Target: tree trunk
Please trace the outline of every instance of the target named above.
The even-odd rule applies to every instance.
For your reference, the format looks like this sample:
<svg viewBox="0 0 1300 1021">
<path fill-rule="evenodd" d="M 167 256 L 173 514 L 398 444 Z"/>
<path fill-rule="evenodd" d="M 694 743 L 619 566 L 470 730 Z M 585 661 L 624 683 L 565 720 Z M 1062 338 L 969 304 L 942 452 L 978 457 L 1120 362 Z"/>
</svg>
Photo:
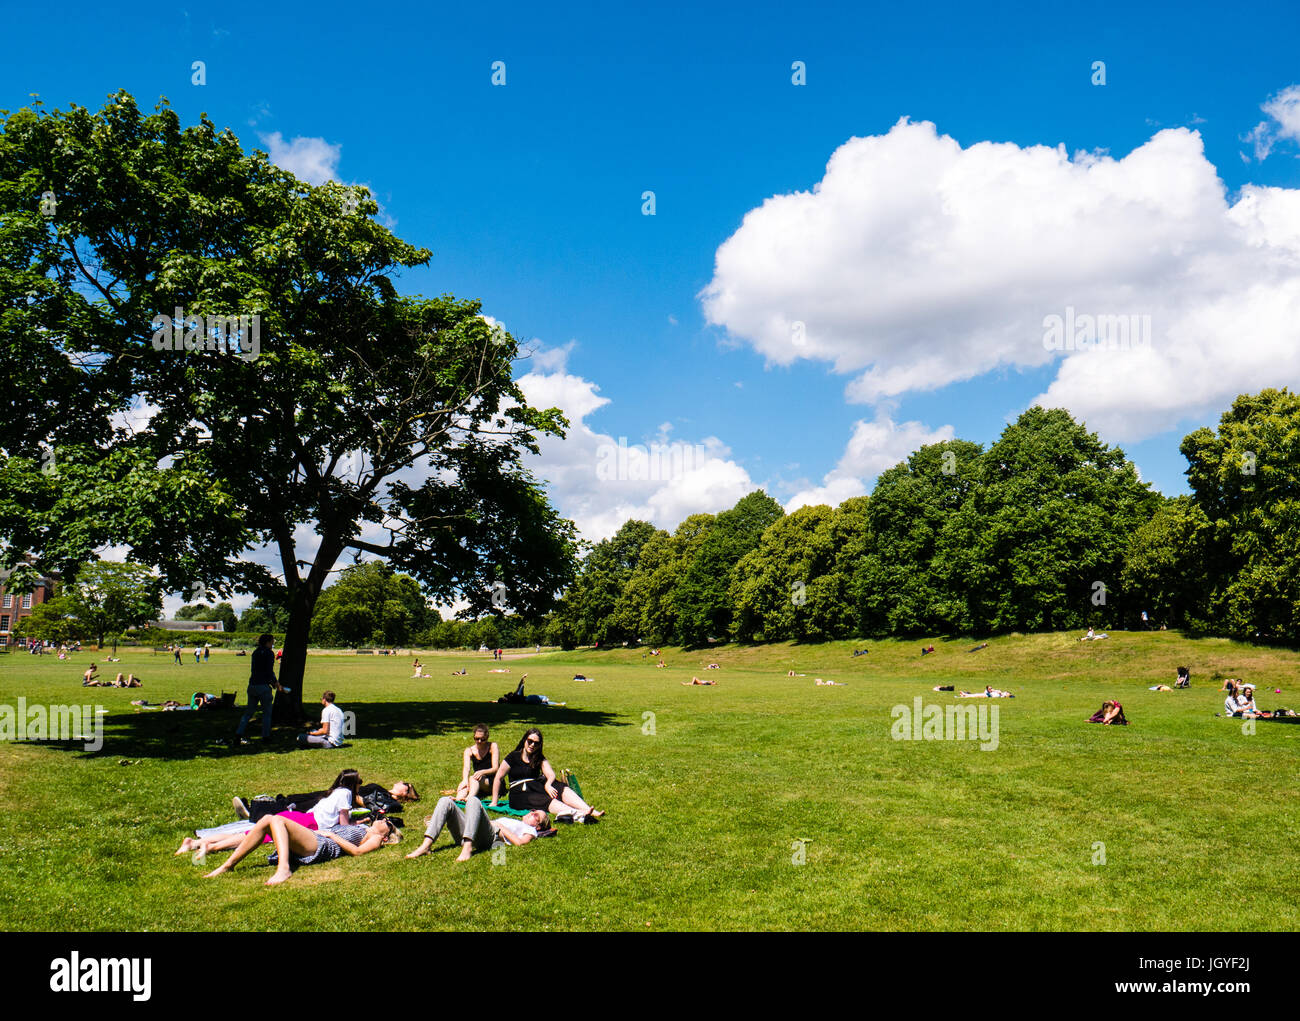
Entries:
<svg viewBox="0 0 1300 1021">
<path fill-rule="evenodd" d="M 274 709 L 274 718 L 277 724 L 299 725 L 304 721 L 303 698 L 308 634 L 316 600 L 308 597 L 301 586 L 291 600 L 283 647 L 283 657 L 279 665 L 279 679 L 282 686 L 292 690 L 287 693 L 277 693 Z M 320 700 L 318 692 L 313 701 Z"/>
</svg>

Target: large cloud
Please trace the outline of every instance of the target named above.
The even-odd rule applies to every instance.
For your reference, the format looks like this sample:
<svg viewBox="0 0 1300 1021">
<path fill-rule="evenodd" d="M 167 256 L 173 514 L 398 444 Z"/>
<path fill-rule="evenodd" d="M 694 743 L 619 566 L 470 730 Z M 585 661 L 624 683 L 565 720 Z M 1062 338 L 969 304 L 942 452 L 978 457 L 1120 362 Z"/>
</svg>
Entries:
<svg viewBox="0 0 1300 1021">
<path fill-rule="evenodd" d="M 532 468 L 547 482 L 552 501 L 561 513 L 573 519 L 583 537 L 595 542 L 613 535 L 629 518 L 646 520 L 669 530 L 693 512 L 715 513 L 728 508 L 757 487 L 745 469 L 730 458 L 730 449 L 715 436 L 694 443 L 671 439 L 667 422 L 647 441 L 597 432 L 585 420 L 609 402 L 592 382 L 567 372 L 563 361 L 568 349 L 554 349 L 535 359 L 535 369 L 518 380 L 530 406 L 562 408 L 571 423 L 564 441 L 547 436 L 540 441 L 541 456 Z"/>
<path fill-rule="evenodd" d="M 740 228 L 717 251 L 714 278 L 701 294 L 706 317 L 781 365 L 803 358 L 827 361 L 840 373 L 857 373 L 846 389 L 849 400 L 871 403 L 976 377 L 999 367 L 1029 368 L 1058 362 L 1056 377 L 1038 402 L 1066 407 L 1112 439 L 1136 439 L 1218 411 L 1239 392 L 1300 379 L 1300 191 L 1248 186 L 1231 206 L 1195 131 L 1165 130 L 1123 158 L 983 141 L 965 149 L 930 124 L 902 120 L 884 135 L 851 139 L 835 152 L 814 191 L 772 197 L 746 215 Z M 1144 349 L 1051 351 L 1044 345 L 1047 316 L 1149 316 L 1150 342 Z"/>
<path fill-rule="evenodd" d="M 784 504 L 787 514 L 805 505 L 825 504 L 835 506 L 847 499 L 866 494 L 870 483 L 882 472 L 904 460 L 920 447 L 952 439 L 955 430 L 949 424 L 932 431 L 917 420 L 896 424 L 883 408 L 878 410 L 875 421 L 859 420 L 836 467 L 826 475 L 821 486 L 802 489 Z"/>
</svg>

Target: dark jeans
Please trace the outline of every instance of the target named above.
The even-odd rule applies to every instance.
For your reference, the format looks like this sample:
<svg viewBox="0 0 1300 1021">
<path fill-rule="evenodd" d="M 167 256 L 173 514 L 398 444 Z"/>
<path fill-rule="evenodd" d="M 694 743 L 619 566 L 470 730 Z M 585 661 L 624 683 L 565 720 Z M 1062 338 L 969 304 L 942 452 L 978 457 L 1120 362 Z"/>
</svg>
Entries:
<svg viewBox="0 0 1300 1021">
<path fill-rule="evenodd" d="M 270 685 L 250 685 L 247 690 L 248 698 L 248 705 L 237 727 L 236 735 L 242 737 L 256 709 L 260 704 L 262 721 L 262 736 L 264 740 L 269 739 L 272 725 L 272 712 L 273 690 Z"/>
</svg>

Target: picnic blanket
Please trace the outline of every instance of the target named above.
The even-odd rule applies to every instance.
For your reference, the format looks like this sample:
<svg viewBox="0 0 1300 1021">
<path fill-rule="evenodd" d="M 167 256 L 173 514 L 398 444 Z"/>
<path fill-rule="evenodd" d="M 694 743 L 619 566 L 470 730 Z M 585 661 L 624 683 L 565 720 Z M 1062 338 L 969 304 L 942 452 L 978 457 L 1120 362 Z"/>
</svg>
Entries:
<svg viewBox="0 0 1300 1021">
<path fill-rule="evenodd" d="M 529 814 L 529 810 L 519 810 L 511 808 L 507 803 L 501 803 L 495 806 L 487 802 L 483 802 L 483 807 L 489 811 L 516 817 L 521 818 Z M 464 810 L 466 801 L 455 801 L 456 806 Z"/>
</svg>

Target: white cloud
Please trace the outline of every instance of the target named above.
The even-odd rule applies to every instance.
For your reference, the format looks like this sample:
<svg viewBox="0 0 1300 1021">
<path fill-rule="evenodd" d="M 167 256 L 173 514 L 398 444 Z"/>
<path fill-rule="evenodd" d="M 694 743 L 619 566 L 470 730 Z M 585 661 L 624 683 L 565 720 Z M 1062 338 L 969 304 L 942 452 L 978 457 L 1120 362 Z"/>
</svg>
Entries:
<svg viewBox="0 0 1300 1021">
<path fill-rule="evenodd" d="M 669 439 L 672 424 L 664 421 L 647 441 L 596 432 L 585 419 L 611 402 L 598 394 L 597 384 L 565 371 L 538 371 L 551 363 L 544 354 L 533 359 L 534 370 L 519 379 L 519 384 L 532 407 L 560 407 L 571 422 L 565 440 L 545 436 L 540 442 L 541 455 L 531 467 L 548 485 L 551 498 L 560 513 L 574 520 L 582 537 L 594 541 L 610 537 L 630 518 L 645 519 L 662 528 L 671 529 L 692 513 L 714 513 L 728 508 L 757 487 L 745 469 L 730 458 L 730 449 L 715 436 L 696 442 Z"/>
<path fill-rule="evenodd" d="M 847 499 L 867 494 L 877 475 L 903 461 L 919 447 L 952 439 L 955 431 L 949 424 L 932 431 L 918 421 L 895 423 L 884 408 L 878 408 L 874 421 L 858 420 L 837 466 L 825 476 L 821 486 L 802 489 L 785 503 L 787 514 L 803 506 L 825 504 L 833 507 Z"/>
<path fill-rule="evenodd" d="M 286 143 L 280 131 L 258 135 L 273 164 L 314 185 L 320 185 L 330 181 L 339 181 L 337 169 L 341 154 L 341 145 L 328 143 L 325 139 L 299 136 Z"/>
<path fill-rule="evenodd" d="M 1293 85 L 1283 90 L 1260 106 L 1270 119 L 1261 122 L 1242 139 L 1253 144 L 1256 160 L 1262 160 L 1268 158 L 1277 139 L 1288 139 L 1300 143 L 1300 85 Z"/>
<path fill-rule="evenodd" d="M 1300 378 L 1300 351 L 1293 324 L 1300 320 L 1300 190 L 1247 187 L 1232 206 L 1197 134 L 1184 128 L 1162 131 L 1120 160 L 1098 153 L 1068 155 L 1063 148 L 982 142 L 965 149 L 929 124 L 902 120 L 885 135 L 851 139 L 835 152 L 815 190 L 768 198 L 718 250 L 713 280 L 701 293 L 706 318 L 781 365 L 803 358 L 830 362 L 839 373 L 857 373 L 845 389 L 849 400 L 870 403 L 979 376 L 1000 367 L 1025 369 L 1057 363 L 1057 376 L 1039 401 L 1066 407 L 1113 440 L 1133 440 L 1221 410 L 1237 393 Z M 1152 338 L 1146 351 L 1047 351 L 1043 319 L 1069 308 L 1088 315 L 1150 315 Z M 1291 124 L 1291 104 L 1273 102 L 1279 123 Z"/>
</svg>

